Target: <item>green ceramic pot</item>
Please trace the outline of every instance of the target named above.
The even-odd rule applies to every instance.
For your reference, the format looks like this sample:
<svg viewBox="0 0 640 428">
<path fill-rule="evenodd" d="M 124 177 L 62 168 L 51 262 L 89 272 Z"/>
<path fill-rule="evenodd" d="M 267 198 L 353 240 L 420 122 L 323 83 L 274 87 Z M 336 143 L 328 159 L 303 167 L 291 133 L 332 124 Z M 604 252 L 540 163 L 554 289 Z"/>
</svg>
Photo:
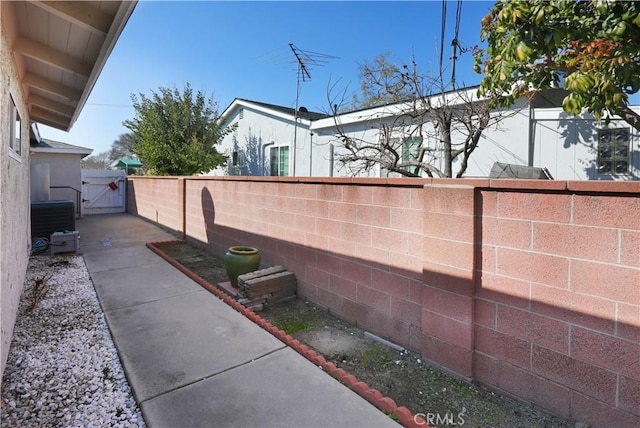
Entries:
<svg viewBox="0 0 640 428">
<path fill-rule="evenodd" d="M 224 265 L 228 276 L 232 286 L 238 289 L 238 276 L 247 273 L 257 270 L 260 264 L 260 255 L 258 249 L 246 246 L 234 246 L 229 248 L 224 258 Z"/>
</svg>

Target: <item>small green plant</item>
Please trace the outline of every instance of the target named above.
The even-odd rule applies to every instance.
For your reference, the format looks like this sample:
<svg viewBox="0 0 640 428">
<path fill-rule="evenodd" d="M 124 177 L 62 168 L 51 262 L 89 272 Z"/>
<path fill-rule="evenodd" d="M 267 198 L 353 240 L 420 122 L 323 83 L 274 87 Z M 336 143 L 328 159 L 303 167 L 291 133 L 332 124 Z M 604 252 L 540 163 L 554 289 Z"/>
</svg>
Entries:
<svg viewBox="0 0 640 428">
<path fill-rule="evenodd" d="M 392 363 L 393 361 L 391 353 L 389 349 L 385 347 L 377 345 L 373 345 L 365 351 L 360 359 L 361 364 L 366 367 L 376 367 L 380 365 L 387 365 Z"/>
<path fill-rule="evenodd" d="M 50 272 L 50 274 L 46 274 L 41 277 L 36 277 L 33 279 L 34 283 L 33 284 L 28 298 L 29 302 L 28 311 L 33 312 L 41 301 L 45 298 L 49 291 L 49 287 L 47 287 L 47 282 L 51 279 L 52 275 Z"/>
<path fill-rule="evenodd" d="M 103 379 L 106 381 L 113 381 L 113 377 L 111 373 L 111 369 L 109 366 L 105 365 L 102 369 Z"/>
<path fill-rule="evenodd" d="M 287 334 L 292 335 L 298 332 L 304 331 L 313 328 L 314 324 L 312 322 L 303 320 L 296 317 L 287 317 L 275 321 L 274 323 L 276 327 L 277 327 L 283 331 Z"/>
</svg>

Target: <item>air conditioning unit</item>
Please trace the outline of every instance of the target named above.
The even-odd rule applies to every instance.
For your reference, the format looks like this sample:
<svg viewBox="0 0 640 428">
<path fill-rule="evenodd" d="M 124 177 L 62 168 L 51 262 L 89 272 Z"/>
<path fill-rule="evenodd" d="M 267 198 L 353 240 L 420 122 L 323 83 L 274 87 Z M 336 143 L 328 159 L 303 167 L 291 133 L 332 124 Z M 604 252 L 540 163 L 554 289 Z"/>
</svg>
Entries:
<svg viewBox="0 0 640 428">
<path fill-rule="evenodd" d="M 54 255 L 58 253 L 65 253 L 72 252 L 77 253 L 79 246 L 79 231 L 69 231 L 65 232 L 56 232 L 50 235 L 49 246 L 51 255 Z"/>
<path fill-rule="evenodd" d="M 39 238 L 48 238 L 52 233 L 56 232 L 75 231 L 75 211 L 73 201 L 59 200 L 49 200 L 51 201 L 31 202 L 31 235 L 32 239 Z"/>
</svg>

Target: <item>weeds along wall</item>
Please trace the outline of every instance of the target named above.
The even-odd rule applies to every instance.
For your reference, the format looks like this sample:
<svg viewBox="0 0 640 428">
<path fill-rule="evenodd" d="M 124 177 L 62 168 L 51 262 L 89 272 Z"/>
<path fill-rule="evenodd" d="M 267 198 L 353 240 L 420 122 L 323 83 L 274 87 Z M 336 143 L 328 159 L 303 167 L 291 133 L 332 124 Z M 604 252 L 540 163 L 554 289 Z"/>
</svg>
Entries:
<svg viewBox="0 0 640 428">
<path fill-rule="evenodd" d="M 297 275 L 299 295 L 376 334 L 418 352 L 433 363 L 466 378 L 472 378 L 559 415 L 598 426 L 638 426 L 640 422 L 640 182 L 573 182 L 559 181 L 216 177 L 130 177 L 128 184 L 128 211 L 172 230 L 221 257 L 230 245 L 248 245 L 260 248 L 263 266 L 282 264 Z"/>
</svg>

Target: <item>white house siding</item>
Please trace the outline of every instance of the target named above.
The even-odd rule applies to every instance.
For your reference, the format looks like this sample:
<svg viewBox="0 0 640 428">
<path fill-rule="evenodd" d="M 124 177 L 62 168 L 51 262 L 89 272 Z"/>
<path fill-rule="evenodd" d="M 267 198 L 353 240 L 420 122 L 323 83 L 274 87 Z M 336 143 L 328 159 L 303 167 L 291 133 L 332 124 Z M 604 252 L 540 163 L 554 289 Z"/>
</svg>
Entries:
<svg viewBox="0 0 640 428">
<path fill-rule="evenodd" d="M 639 134 L 621 119 L 600 123 L 586 115 L 575 117 L 566 115 L 561 108 L 529 108 L 528 99 L 522 99 L 505 111 L 491 113 L 503 116 L 502 120 L 484 131 L 478 146 L 469 159 L 465 177 L 488 177 L 495 162 L 547 168 L 554 178 L 568 180 L 606 179 L 627 180 L 639 180 L 640 159 Z M 293 166 L 293 148 L 294 132 L 293 117 L 265 106 L 252 107 L 250 103 L 242 101 L 229 110 L 226 117 L 228 124 L 236 123 L 238 127 L 234 134 L 226 137 L 221 146 L 230 159 L 235 137 L 240 149 L 245 148 L 248 135 L 256 136 L 260 149 L 260 162 L 267 170 L 259 174 L 246 174 L 238 170 L 236 175 L 268 175 L 269 148 L 281 145 L 291 146 L 289 175 L 306 176 L 352 176 L 357 169 L 342 165 L 338 160 L 345 151 L 339 138 L 337 125 L 345 135 L 357 141 L 375 142 L 379 140 L 382 124 L 391 124 L 393 115 L 401 110 L 399 105 L 385 106 L 342 114 L 335 119 L 331 117 L 311 121 L 301 120 L 297 130 L 297 149 L 295 153 L 295 172 Z M 596 171 L 598 129 L 606 127 L 624 127 L 631 130 L 631 142 L 630 173 L 623 175 L 598 175 Z M 423 134 L 424 144 L 433 148 L 439 144 L 432 127 Z M 387 172 L 376 166 L 365 172 L 359 171 L 356 175 L 374 177 L 386 176 Z M 459 158 L 453 165 L 454 175 L 458 170 L 461 162 Z M 213 174 L 224 175 L 225 169 L 218 169 Z M 463 137 L 454 135 L 453 140 L 459 140 Z M 442 170 L 443 166 L 436 162 L 435 166 Z"/>
<path fill-rule="evenodd" d="M 528 108 L 521 100 L 519 104 L 501 113 L 506 116 L 499 124 L 491 126 L 483 134 L 477 148 L 472 154 L 469 160 L 465 176 L 470 177 L 487 177 L 494 163 L 499 162 L 526 165 L 528 160 L 528 136 L 529 132 L 528 121 Z M 349 168 L 341 165 L 337 161 L 340 155 L 346 152 L 337 136 L 336 126 L 333 117 L 314 122 L 311 127 L 314 134 L 314 159 L 322 161 L 315 164 L 314 175 L 323 176 L 330 175 L 325 173 L 330 157 L 330 145 L 334 145 L 334 166 L 333 171 L 335 176 L 348 176 L 352 174 Z M 391 124 L 392 119 L 385 117 L 388 113 L 381 108 L 346 114 L 344 118 L 339 120 L 341 132 L 357 141 L 376 142 L 380 137 L 380 130 L 383 124 Z M 423 136 L 423 144 L 433 148 L 437 146 L 434 128 L 427 122 Z M 378 168 L 374 168 L 366 175 L 377 177 L 386 174 Z M 433 165 L 443 171 L 442 157 Z M 454 175 L 460 166 L 460 158 L 453 165 Z M 464 137 L 455 133 L 452 136 L 453 141 L 459 141 Z M 498 112 L 492 114 L 497 117 Z"/>
<path fill-rule="evenodd" d="M 292 117 L 275 112 L 271 114 L 263 108 L 252 108 L 249 103 L 238 105 L 229 115 L 226 124 L 237 124 L 236 131 L 228 135 L 221 141 L 218 150 L 228 156 L 230 166 L 234 147 L 234 141 L 236 141 L 239 149 L 246 149 L 248 136 L 256 137 L 258 145 L 258 159 L 250 159 L 256 166 L 264 169 L 263 174 L 250 174 L 254 175 L 269 175 L 269 151 L 272 147 L 283 146 L 289 147 L 289 168 L 288 175 L 310 176 L 311 137 L 307 120 L 299 119 L 297 131 Z M 225 167 L 211 171 L 208 175 L 225 175 Z M 293 149 L 294 135 L 295 133 L 296 147 L 295 155 L 296 161 L 294 175 Z"/>
<path fill-rule="evenodd" d="M 2 16 L 2 6 L 0 2 L 0 21 L 1 25 L 0 50 L 0 85 L 2 108 L 0 108 L 0 231 L 0 347 L 0 378 L 4 371 L 17 312 L 17 307 L 23 287 L 30 250 L 29 155 L 29 117 L 23 96 L 18 81 L 18 72 L 10 52 L 10 42 L 7 38 L 7 25 L 11 25 L 6 18 Z M 11 95 L 21 118 L 21 156 L 10 155 L 9 137 Z"/>
<path fill-rule="evenodd" d="M 534 110 L 534 140 L 533 154 L 534 166 L 547 167 L 554 179 L 569 180 L 640 180 L 640 134 L 626 122 L 622 120 L 596 121 L 594 117 L 585 114 L 577 117 L 569 116 L 559 108 L 552 109 Z M 629 174 L 620 175 L 602 174 L 597 173 L 597 159 L 598 129 L 625 128 L 631 130 L 630 152 L 630 169 Z M 636 112 L 640 109 L 633 107 Z"/>
</svg>

